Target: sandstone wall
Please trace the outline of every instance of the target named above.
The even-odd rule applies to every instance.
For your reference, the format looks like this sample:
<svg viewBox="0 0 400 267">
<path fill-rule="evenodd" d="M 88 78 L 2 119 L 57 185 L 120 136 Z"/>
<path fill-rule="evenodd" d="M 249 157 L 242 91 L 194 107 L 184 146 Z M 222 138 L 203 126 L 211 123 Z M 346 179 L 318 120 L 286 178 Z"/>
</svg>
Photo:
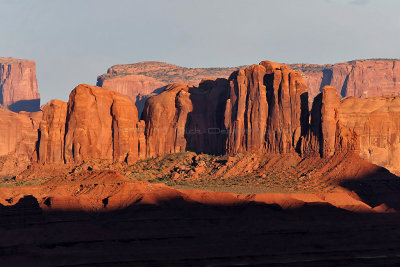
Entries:
<svg viewBox="0 0 400 267">
<path fill-rule="evenodd" d="M 36 67 L 34 61 L 14 59 L 12 58 L 0 58 L 0 104 L 4 107 L 16 112 L 23 111 L 38 111 L 40 106 L 40 97 L 38 90 L 36 76 Z"/>
<path fill-rule="evenodd" d="M 106 159 L 118 161 L 131 161 L 141 157 L 139 150 L 139 144 L 143 144 L 143 137 L 144 133 L 139 131 L 140 127 L 143 131 L 143 125 L 138 121 L 136 108 L 128 97 L 119 94 L 112 91 L 93 86 L 85 85 L 78 85 L 71 93 L 68 103 L 55 100 L 43 107 L 43 115 L 39 131 L 39 148 L 38 153 L 40 162 L 44 163 L 49 162 L 80 162 L 93 159 Z"/>
<path fill-rule="evenodd" d="M 343 123 L 346 127 L 352 129 L 357 133 L 360 144 L 360 156 L 375 164 L 385 167 L 398 174 L 400 173 L 400 97 L 380 97 L 365 99 L 361 99 L 352 97 L 344 100 L 341 105 L 341 115 Z"/>
<path fill-rule="evenodd" d="M 259 151 L 279 153 L 285 153 L 294 152 L 299 146 L 300 136 L 305 134 L 308 128 L 308 99 L 306 86 L 302 81 L 301 76 L 297 73 L 292 71 L 285 66 L 275 63 L 265 61 L 257 65 L 253 65 L 237 72 L 232 75 L 230 81 L 230 94 L 226 104 L 225 119 L 225 126 L 229 133 L 227 144 L 227 151 L 230 153 L 243 152 L 254 152 Z"/>
<path fill-rule="evenodd" d="M 97 86 L 113 90 L 120 93 L 128 96 L 135 104 L 138 110 L 139 118 L 144 108 L 145 102 L 149 97 L 161 93 L 168 84 L 183 83 L 199 86 L 202 80 L 224 78 L 228 78 L 231 73 L 240 67 L 226 68 L 186 68 L 171 64 L 159 62 L 150 61 L 148 62 L 142 62 L 134 64 L 118 65 L 110 67 L 106 74 L 97 76 Z"/>
<path fill-rule="evenodd" d="M 335 86 L 339 94 L 343 97 L 355 96 L 361 98 L 396 95 L 400 95 L 400 60 L 384 60 L 356 60 L 332 65 L 300 64 L 289 64 L 290 67 L 302 73 L 304 80 L 309 87 L 310 99 L 313 99 L 325 85 Z"/>
<path fill-rule="evenodd" d="M 0 120 L 4 126 L 0 136 L 4 140 L 0 144 L 0 155 L 17 155 L 34 160 L 45 163 L 79 162 L 96 159 L 133 162 L 138 159 L 184 151 L 217 154 L 234 154 L 243 152 L 260 153 L 300 153 L 303 157 L 314 156 L 329 157 L 337 153 L 360 150 L 360 155 L 374 163 L 387 167 L 393 171 L 398 171 L 400 140 L 400 102 L 399 97 L 386 97 L 362 99 L 353 97 L 340 101 L 340 95 L 334 87 L 325 86 L 315 99 L 310 113 L 308 107 L 308 90 L 300 74 L 281 64 L 265 61 L 257 65 L 250 66 L 232 73 L 229 79 L 204 80 L 197 86 L 182 83 L 168 85 L 163 92 L 148 99 L 144 111 L 143 120 L 138 120 L 137 109 L 129 98 L 112 90 L 86 85 L 79 85 L 71 93 L 68 103 L 54 100 L 43 107 L 43 112 L 18 114 L 5 110 L 0 110 Z"/>
<path fill-rule="evenodd" d="M 147 149 L 146 154 L 148 157 L 189 150 L 191 151 L 216 154 L 225 152 L 225 142 L 226 134 L 224 131 L 223 118 L 228 86 L 228 81 L 225 79 L 203 81 L 198 87 L 186 84 L 175 84 L 169 85 L 161 94 L 152 97 L 147 101 L 143 116 L 146 126 L 146 133 Z"/>
<path fill-rule="evenodd" d="M 67 114 L 67 103 L 63 101 L 57 100 L 53 100 L 42 108 L 43 112 L 42 121 L 40 122 L 39 133 L 39 150 L 37 151 L 39 156 L 39 161 L 45 163 L 50 163 L 54 162 L 57 163 L 64 162 L 64 143 L 65 129 Z"/>
<path fill-rule="evenodd" d="M 35 148 L 36 143 L 38 138 L 38 132 L 37 132 L 39 124 L 36 118 L 37 116 L 27 113 L 23 113 L 19 114 L 5 109 L 0 109 L 0 156 L 12 154 L 19 156 L 22 158 L 30 158 Z"/>
</svg>

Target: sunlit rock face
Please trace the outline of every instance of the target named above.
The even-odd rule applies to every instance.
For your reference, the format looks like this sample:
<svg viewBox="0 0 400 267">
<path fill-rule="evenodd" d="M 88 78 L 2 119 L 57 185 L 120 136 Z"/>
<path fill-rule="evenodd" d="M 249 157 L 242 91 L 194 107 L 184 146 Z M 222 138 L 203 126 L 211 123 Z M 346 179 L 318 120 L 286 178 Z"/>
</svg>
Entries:
<svg viewBox="0 0 400 267">
<path fill-rule="evenodd" d="M 0 104 L 4 107 L 16 112 L 23 111 L 34 112 L 40 110 L 40 97 L 38 90 L 36 75 L 36 67 L 34 61 L 9 58 L 0 58 Z"/>
<path fill-rule="evenodd" d="M 253 65 L 244 69 L 233 73 L 230 79 L 230 90 L 225 111 L 225 126 L 229 133 L 227 141 L 227 149 L 228 153 L 266 151 L 264 152 L 285 153 L 294 152 L 299 148 L 302 134 L 304 136 L 308 129 L 308 102 L 307 87 L 303 82 L 300 74 L 291 70 L 286 66 L 267 61 L 263 61 L 258 65 Z"/>
<path fill-rule="evenodd" d="M 399 175 L 400 171 L 400 97 L 379 97 L 364 99 L 352 97 L 344 100 L 341 105 L 341 117 L 344 125 L 357 133 L 360 144 L 360 156 L 375 164 L 385 167 Z"/>
<path fill-rule="evenodd" d="M 188 68 L 162 62 L 149 61 L 132 64 L 118 65 L 110 67 L 107 73 L 97 76 L 97 86 L 113 90 L 120 93 L 128 96 L 135 104 L 138 110 L 138 114 L 140 119 L 145 103 L 146 99 L 163 91 L 167 85 L 175 83 L 184 83 L 199 86 L 202 80 L 210 79 L 213 80 L 220 78 L 228 78 L 231 73 L 241 67 L 221 68 Z"/>
<path fill-rule="evenodd" d="M 388 168 L 394 172 L 398 171 L 400 140 L 400 124 L 397 119 L 400 108 L 399 97 L 380 97 L 364 99 L 353 97 L 342 100 L 337 88 L 325 85 L 309 106 L 308 89 L 300 73 L 290 69 L 285 65 L 268 61 L 263 62 L 234 71 L 228 78 L 202 80 L 198 86 L 182 83 L 170 84 L 161 92 L 147 99 L 143 114 L 143 120 L 138 120 L 138 111 L 132 99 L 113 90 L 87 85 L 79 85 L 72 91 L 68 102 L 54 100 L 42 107 L 42 111 L 34 113 L 23 112 L 19 114 L 3 109 L 0 114 L 4 126 L 1 135 L 0 153 L 4 156 L 18 156 L 35 162 L 46 163 L 75 163 L 90 160 L 102 159 L 132 163 L 139 159 L 186 151 L 214 154 L 260 153 L 277 154 L 296 153 L 302 157 L 317 156 L 328 158 L 338 153 L 355 151 L 367 160 Z"/>
<path fill-rule="evenodd" d="M 289 67 L 301 73 L 305 82 L 309 88 L 310 101 L 320 93 L 322 88 L 326 85 L 330 85 L 336 88 L 340 97 L 345 97 L 354 96 L 360 98 L 366 98 L 382 96 L 400 95 L 400 60 L 382 59 L 378 60 L 356 60 L 343 63 L 321 65 L 313 64 L 288 64 Z"/>
</svg>

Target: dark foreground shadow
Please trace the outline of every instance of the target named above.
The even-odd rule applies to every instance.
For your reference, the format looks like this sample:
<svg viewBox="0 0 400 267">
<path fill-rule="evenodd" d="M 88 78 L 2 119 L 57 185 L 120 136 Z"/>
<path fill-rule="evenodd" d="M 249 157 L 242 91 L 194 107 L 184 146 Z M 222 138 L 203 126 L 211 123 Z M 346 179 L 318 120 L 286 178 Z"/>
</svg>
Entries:
<svg viewBox="0 0 400 267">
<path fill-rule="evenodd" d="M 355 192 L 362 200 L 365 203 L 372 207 L 376 207 L 384 204 L 388 208 L 393 208 L 400 212 L 400 177 L 397 176 L 391 173 L 386 169 L 382 167 L 377 166 L 375 170 L 360 177 L 356 178 L 349 177 L 344 179 L 340 184 L 343 187 Z"/>
<path fill-rule="evenodd" d="M 174 266 L 225 266 L 234 265 L 255 266 L 353 266 L 396 265 L 400 259 L 400 231 L 398 214 L 354 213 L 331 206 L 321 204 L 307 205 L 298 209 L 282 210 L 279 206 L 253 203 L 238 205 L 206 205 L 185 201 L 180 198 L 173 199 L 154 205 L 145 205 L 135 204 L 124 209 L 106 212 L 60 211 L 43 211 L 34 197 L 25 195 L 15 206 L 0 206 L 0 266 Z"/>
<path fill-rule="evenodd" d="M 32 112 L 40 111 L 40 99 L 34 99 L 30 100 L 21 100 L 16 102 L 9 106 L 8 105 L 8 109 L 12 111 L 17 113 L 21 111 Z"/>
</svg>

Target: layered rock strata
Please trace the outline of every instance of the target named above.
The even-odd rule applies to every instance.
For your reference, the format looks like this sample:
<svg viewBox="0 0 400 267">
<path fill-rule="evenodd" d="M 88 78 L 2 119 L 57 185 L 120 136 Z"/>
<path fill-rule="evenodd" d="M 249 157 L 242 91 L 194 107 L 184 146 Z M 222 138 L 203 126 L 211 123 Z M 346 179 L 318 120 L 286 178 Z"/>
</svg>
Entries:
<svg viewBox="0 0 400 267">
<path fill-rule="evenodd" d="M 308 85 L 310 94 L 310 99 L 313 99 L 321 90 L 325 85 L 329 85 L 333 86 L 337 89 L 340 96 L 345 97 L 354 96 L 360 98 L 366 98 L 383 96 L 400 95 L 400 60 L 382 59 L 375 60 L 356 60 L 343 63 L 338 63 L 333 65 L 299 64 L 289 64 L 291 68 L 302 73 L 304 81 Z"/>
<path fill-rule="evenodd" d="M 375 164 L 385 167 L 397 174 L 400 174 L 400 97 L 380 97 L 365 99 L 361 99 L 352 97 L 344 100 L 341 105 L 341 117 L 344 125 L 357 133 L 360 144 L 360 156 Z"/>
</svg>

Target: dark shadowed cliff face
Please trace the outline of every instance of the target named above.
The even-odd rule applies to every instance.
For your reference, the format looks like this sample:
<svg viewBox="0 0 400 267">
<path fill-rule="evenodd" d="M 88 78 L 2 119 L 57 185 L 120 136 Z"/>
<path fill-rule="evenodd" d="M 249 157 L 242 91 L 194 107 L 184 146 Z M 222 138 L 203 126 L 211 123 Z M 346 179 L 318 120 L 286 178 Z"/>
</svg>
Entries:
<svg viewBox="0 0 400 267">
<path fill-rule="evenodd" d="M 156 96 L 151 97 L 147 102 L 144 111 L 143 116 L 146 126 L 147 156 L 152 156 L 185 151 L 189 150 L 191 151 L 215 154 L 219 154 L 225 152 L 225 142 L 226 134 L 223 123 L 224 111 L 229 85 L 227 79 L 212 80 L 204 81 L 197 87 L 186 84 L 174 84 L 167 86 L 164 92 Z"/>
<path fill-rule="evenodd" d="M 27 111 L 31 112 L 40 110 L 40 97 L 38 90 L 36 76 L 36 69 L 34 61 L 14 59 L 12 58 L 0 58 L 0 104 L 4 107 L 16 112 L 23 111 Z"/>
</svg>

